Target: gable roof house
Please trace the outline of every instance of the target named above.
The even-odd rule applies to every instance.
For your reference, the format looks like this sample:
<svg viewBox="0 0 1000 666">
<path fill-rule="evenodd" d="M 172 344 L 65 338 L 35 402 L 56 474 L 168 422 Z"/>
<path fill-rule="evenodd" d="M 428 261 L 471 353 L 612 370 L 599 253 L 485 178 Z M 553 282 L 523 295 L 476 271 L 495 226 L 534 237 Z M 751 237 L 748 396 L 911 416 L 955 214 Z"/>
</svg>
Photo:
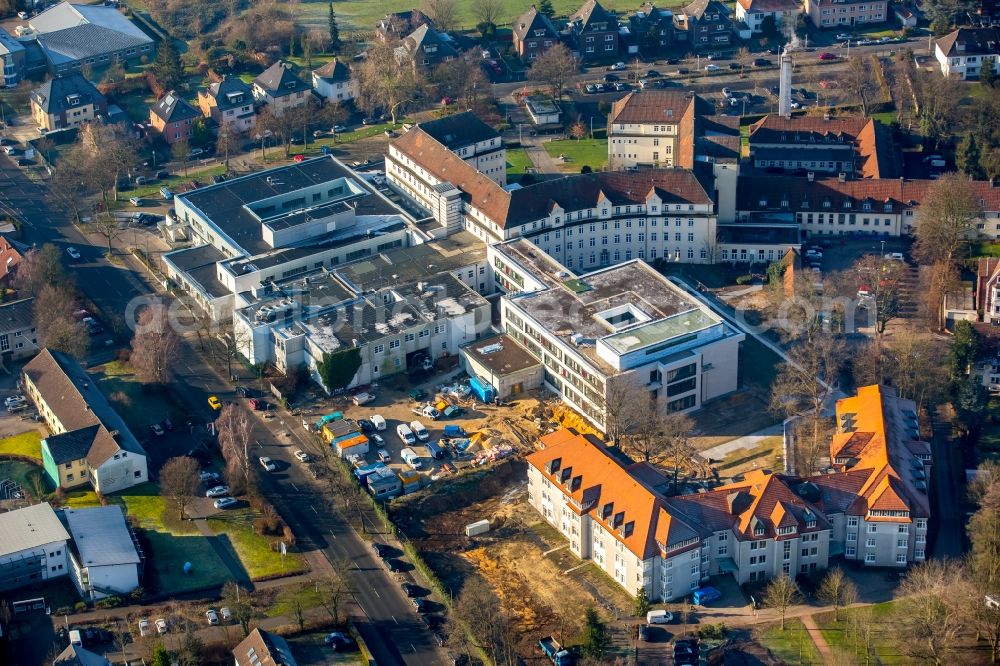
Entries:
<svg viewBox="0 0 1000 666">
<path fill-rule="evenodd" d="M 514 50 L 523 62 L 531 62 L 553 45 L 559 43 L 559 35 L 551 20 L 537 10 L 533 3 L 528 10 L 514 21 L 512 25 L 512 39 Z"/>
<path fill-rule="evenodd" d="M 580 59 L 587 61 L 593 61 L 617 56 L 620 48 L 618 22 L 615 14 L 607 10 L 596 0 L 587 0 L 580 8 L 569 17 L 569 30 L 576 42 L 576 46 Z"/>
<path fill-rule="evenodd" d="M 992 27 L 988 28 L 960 28 L 936 40 L 934 54 L 943 75 L 963 79 L 977 79 L 985 68 L 990 67 L 996 72 L 1000 74 L 1000 28 Z"/>
<path fill-rule="evenodd" d="M 798 0 L 738 0 L 736 4 L 736 20 L 746 23 L 753 33 L 762 33 L 765 19 L 769 17 L 774 19 L 775 27 L 779 34 L 784 34 L 785 30 L 794 29 L 799 16 L 802 12 L 802 7 Z"/>
<path fill-rule="evenodd" d="M 44 349 L 23 369 L 24 392 L 37 408 L 42 419 L 52 434 L 42 441 L 42 461 L 47 476 L 58 488 L 74 488 L 89 482 L 99 493 L 108 494 L 148 481 L 146 452 L 119 415 L 110 405 L 96 383 L 75 360 L 61 352 Z"/>
<path fill-rule="evenodd" d="M 255 126 L 256 118 L 253 91 L 247 84 L 237 77 L 228 76 L 221 81 L 211 84 L 208 88 L 199 90 L 197 99 L 199 108 L 204 116 L 213 120 L 220 126 L 227 125 L 237 132 L 242 133 L 250 130 Z"/>
<path fill-rule="evenodd" d="M 348 65 L 338 60 L 334 60 L 315 70 L 311 74 L 313 88 L 317 94 L 325 100 L 337 103 L 345 103 L 358 96 L 358 82 L 352 78 L 350 69 Z"/>
<path fill-rule="evenodd" d="M 646 57 L 654 57 L 663 54 L 674 46 L 676 38 L 676 31 L 674 25 L 673 10 L 657 8 L 653 3 L 646 3 L 634 14 L 629 19 L 630 31 L 640 50 Z"/>
<path fill-rule="evenodd" d="M 433 29 L 430 25 L 425 23 L 417 28 L 402 40 L 401 44 L 395 49 L 395 56 L 398 62 L 410 62 L 415 70 L 426 71 L 432 70 L 442 63 L 456 58 L 458 53 L 450 37 Z"/>
<path fill-rule="evenodd" d="M 30 19 L 29 25 L 36 34 L 36 39 L 44 55 L 49 73 L 54 76 L 80 71 L 84 65 L 99 66 L 139 59 L 144 56 L 152 59 L 155 49 L 155 41 L 114 7 L 99 6 L 61 2 Z"/>
<path fill-rule="evenodd" d="M 162 97 L 157 103 L 150 107 L 150 124 L 163 138 L 169 144 L 189 139 L 192 135 L 194 121 L 203 115 L 175 92 L 171 90 Z"/>
<path fill-rule="evenodd" d="M 34 323 L 34 298 L 25 298 L 0 304 L 0 366 L 9 368 L 10 362 L 36 355 L 38 350 L 37 341 L 37 335 Z"/>
<path fill-rule="evenodd" d="M 111 662 L 103 656 L 86 649 L 80 646 L 69 644 L 53 661 L 53 666 L 111 666 Z"/>
<path fill-rule="evenodd" d="M 730 46 L 732 38 L 732 26 L 728 7 L 717 0 L 695 0 L 674 14 L 675 26 L 679 40 L 686 40 L 691 48 L 698 50 L 721 48 Z"/>
<path fill-rule="evenodd" d="M 72 566 L 72 579 L 81 595 L 86 599 L 95 600 L 111 596 L 124 596 L 137 588 L 142 580 L 144 559 L 135 537 L 128 525 L 122 508 L 115 504 L 105 506 L 77 509 L 69 508 L 63 509 L 61 517 L 72 537 L 70 548 L 70 558 Z"/>
<path fill-rule="evenodd" d="M 10 286 L 13 280 L 18 265 L 21 261 L 23 257 L 20 250 L 16 247 L 4 236 L 0 236 L 0 284 Z"/>
<path fill-rule="evenodd" d="M 279 60 L 255 78 L 252 85 L 254 98 L 260 103 L 269 105 L 273 113 L 280 114 L 286 110 L 306 104 L 311 94 L 311 85 L 298 77 L 296 73 L 296 68 L 290 63 Z"/>
<path fill-rule="evenodd" d="M 35 585 L 46 580 L 66 575 L 69 570 L 67 551 L 68 533 L 48 503 L 40 503 L 0 514 L 0 534 L 4 535 L 0 547 L 0 591 L 6 591 L 29 585 Z"/>
<path fill-rule="evenodd" d="M 427 25 L 433 28 L 434 24 L 431 18 L 418 9 L 410 10 L 388 14 L 377 22 L 375 31 L 376 35 L 381 41 L 391 43 L 401 40 L 422 25 Z"/>
<path fill-rule="evenodd" d="M 51 79 L 32 92 L 30 101 L 33 119 L 42 130 L 51 131 L 73 127 L 78 127 L 84 123 L 93 121 L 108 114 L 108 107 L 106 99 L 91 82 L 77 72 Z"/>
<path fill-rule="evenodd" d="M 232 650 L 236 666 L 297 666 L 297 663 L 288 644 L 283 637 L 263 630 L 257 627 Z"/>
</svg>

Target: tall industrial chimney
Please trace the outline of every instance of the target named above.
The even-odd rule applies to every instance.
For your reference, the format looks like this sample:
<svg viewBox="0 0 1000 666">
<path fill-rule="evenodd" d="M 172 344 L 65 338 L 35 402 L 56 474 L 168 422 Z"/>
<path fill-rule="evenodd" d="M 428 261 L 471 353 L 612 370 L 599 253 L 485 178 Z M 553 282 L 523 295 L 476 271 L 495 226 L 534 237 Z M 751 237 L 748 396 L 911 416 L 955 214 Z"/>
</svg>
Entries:
<svg viewBox="0 0 1000 666">
<path fill-rule="evenodd" d="M 778 113 L 780 117 L 789 118 L 791 117 L 792 73 L 792 56 L 787 46 L 783 49 L 780 59 L 779 86 L 779 90 Z"/>
</svg>

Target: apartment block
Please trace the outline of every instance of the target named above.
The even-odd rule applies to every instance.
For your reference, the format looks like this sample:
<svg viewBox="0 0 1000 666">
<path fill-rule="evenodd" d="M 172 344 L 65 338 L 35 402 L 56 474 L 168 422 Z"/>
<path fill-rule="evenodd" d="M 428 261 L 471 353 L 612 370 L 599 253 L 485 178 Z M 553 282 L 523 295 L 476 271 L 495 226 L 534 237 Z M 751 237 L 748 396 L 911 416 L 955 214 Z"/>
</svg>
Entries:
<svg viewBox="0 0 1000 666">
<path fill-rule="evenodd" d="M 863 26 L 885 22 L 889 19 L 887 0 L 805 0 L 805 12 L 809 17 L 815 27 L 825 29 L 841 28 L 856 26 Z"/>
</svg>

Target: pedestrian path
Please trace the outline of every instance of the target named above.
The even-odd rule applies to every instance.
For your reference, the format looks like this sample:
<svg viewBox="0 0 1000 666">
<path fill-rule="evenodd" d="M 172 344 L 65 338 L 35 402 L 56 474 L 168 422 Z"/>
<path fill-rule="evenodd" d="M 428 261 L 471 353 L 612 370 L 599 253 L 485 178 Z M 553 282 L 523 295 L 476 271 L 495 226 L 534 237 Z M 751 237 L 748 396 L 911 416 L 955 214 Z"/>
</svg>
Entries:
<svg viewBox="0 0 1000 666">
<path fill-rule="evenodd" d="M 721 460 L 733 452 L 740 450 L 750 450 L 755 448 L 766 438 L 783 435 L 783 425 L 778 423 L 750 434 L 728 441 L 706 450 L 699 452 L 699 455 L 708 460 Z"/>
<path fill-rule="evenodd" d="M 825 638 L 822 634 L 812 615 L 801 616 L 801 621 L 823 659 L 824 663 L 831 665 L 835 663 L 831 649 Z"/>
</svg>

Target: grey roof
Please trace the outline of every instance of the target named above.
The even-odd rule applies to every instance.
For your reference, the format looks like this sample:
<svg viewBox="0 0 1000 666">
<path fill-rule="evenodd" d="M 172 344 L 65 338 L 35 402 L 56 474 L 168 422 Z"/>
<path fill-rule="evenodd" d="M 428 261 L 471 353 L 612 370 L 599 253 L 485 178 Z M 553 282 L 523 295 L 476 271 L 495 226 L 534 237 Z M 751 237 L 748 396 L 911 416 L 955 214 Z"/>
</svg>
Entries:
<svg viewBox="0 0 1000 666">
<path fill-rule="evenodd" d="M 477 115 L 470 111 L 460 113 L 421 123 L 419 127 L 440 143 L 453 150 L 487 140 L 500 138 L 499 132 L 481 120 Z"/>
<path fill-rule="evenodd" d="M 348 284 L 362 292 L 418 281 L 432 281 L 436 275 L 451 272 L 485 259 L 485 246 L 471 247 L 462 252 L 446 255 L 432 244 L 424 243 L 409 247 L 396 249 L 343 266 L 336 271 Z"/>
<path fill-rule="evenodd" d="M 252 101 L 253 96 L 251 88 L 239 78 L 230 76 L 219 82 L 211 84 L 207 90 L 207 94 L 215 99 L 217 107 L 222 111 L 239 106 L 244 106 Z M 236 95 L 241 93 L 243 96 L 242 100 L 238 102 L 230 102 L 230 95 Z"/>
<path fill-rule="evenodd" d="M 538 11 L 535 5 L 531 5 L 529 9 L 517 19 L 513 22 L 512 31 L 518 38 L 523 40 L 527 36 L 537 30 L 546 30 L 545 36 L 558 37 L 557 31 L 549 18 Z"/>
<path fill-rule="evenodd" d="M 7 32 L 0 27 L 0 55 L 4 55 L 22 51 L 25 51 L 24 46 Z"/>
<path fill-rule="evenodd" d="M 935 41 L 938 48 L 947 56 L 995 55 L 1000 53 L 1000 29 L 994 28 L 960 28 Z"/>
<path fill-rule="evenodd" d="M 0 305 L 0 332 L 21 330 L 32 327 L 34 298 L 26 298 Z"/>
<path fill-rule="evenodd" d="M 98 507 L 78 509 L 67 508 L 63 510 L 63 517 L 72 536 L 74 546 L 79 556 L 79 563 L 84 566 L 109 566 L 123 564 L 138 564 L 140 559 L 121 508 L 118 504 Z"/>
<path fill-rule="evenodd" d="M 444 58 L 456 56 L 457 52 L 449 40 L 445 39 L 442 34 L 432 28 L 427 24 L 423 24 L 403 40 L 403 48 L 409 53 L 411 57 L 419 50 L 429 47 L 437 47 L 435 53 L 437 57 Z"/>
<path fill-rule="evenodd" d="M 351 72 L 348 65 L 338 60 L 334 60 L 330 62 L 314 71 L 313 74 L 318 77 L 330 82 L 345 81 L 349 80 Z"/>
<path fill-rule="evenodd" d="M 591 22 L 607 22 L 609 30 L 617 30 L 617 24 L 615 15 L 607 10 L 596 0 L 587 0 L 580 8 L 569 17 L 570 22 L 579 22 L 579 30 L 581 31 L 587 28 Z"/>
<path fill-rule="evenodd" d="M 44 441 L 44 445 L 54 463 L 58 465 L 79 460 L 86 458 L 96 438 L 101 426 L 97 424 L 90 426 L 46 437 Z"/>
<path fill-rule="evenodd" d="M 278 61 L 254 79 L 254 83 L 264 90 L 269 96 L 276 98 L 311 89 L 310 85 L 297 77 L 291 64 L 284 61 Z"/>
<path fill-rule="evenodd" d="M 166 123 L 177 122 L 200 117 L 200 112 L 193 108 L 187 101 L 182 98 L 174 91 L 169 91 L 155 104 L 150 109 L 151 112 L 159 117 Z"/>
<path fill-rule="evenodd" d="M 184 249 L 168 253 L 162 256 L 182 272 L 208 265 L 214 265 L 227 257 L 213 245 L 208 244 Z"/>
<path fill-rule="evenodd" d="M 42 503 L 0 514 L 0 534 L 4 535 L 0 543 L 0 558 L 51 543 L 69 540 L 69 535 L 48 503 Z"/>
<path fill-rule="evenodd" d="M 99 104 L 104 102 L 104 98 L 94 85 L 80 74 L 74 73 L 68 75 L 57 77 L 46 82 L 32 92 L 32 99 L 46 114 L 57 114 L 71 108 L 70 97 L 74 95 L 79 95 L 81 103 L 74 106 L 80 106 L 88 104 Z"/>
<path fill-rule="evenodd" d="M 32 18 L 29 24 L 38 34 L 38 41 L 53 64 L 72 62 L 107 53 L 154 44 L 153 40 L 119 11 L 112 7 L 78 5 L 63 2 Z"/>
<path fill-rule="evenodd" d="M 718 12 L 721 20 L 729 16 L 729 9 L 723 4 L 717 0 L 695 0 L 682 8 L 682 13 L 697 20 L 701 20 L 703 15 L 707 12 L 715 13 Z"/>
<path fill-rule="evenodd" d="M 53 661 L 53 666 L 111 666 L 111 662 L 104 657 L 88 650 L 82 647 L 75 646 L 71 644 L 64 649 Z"/>
</svg>

